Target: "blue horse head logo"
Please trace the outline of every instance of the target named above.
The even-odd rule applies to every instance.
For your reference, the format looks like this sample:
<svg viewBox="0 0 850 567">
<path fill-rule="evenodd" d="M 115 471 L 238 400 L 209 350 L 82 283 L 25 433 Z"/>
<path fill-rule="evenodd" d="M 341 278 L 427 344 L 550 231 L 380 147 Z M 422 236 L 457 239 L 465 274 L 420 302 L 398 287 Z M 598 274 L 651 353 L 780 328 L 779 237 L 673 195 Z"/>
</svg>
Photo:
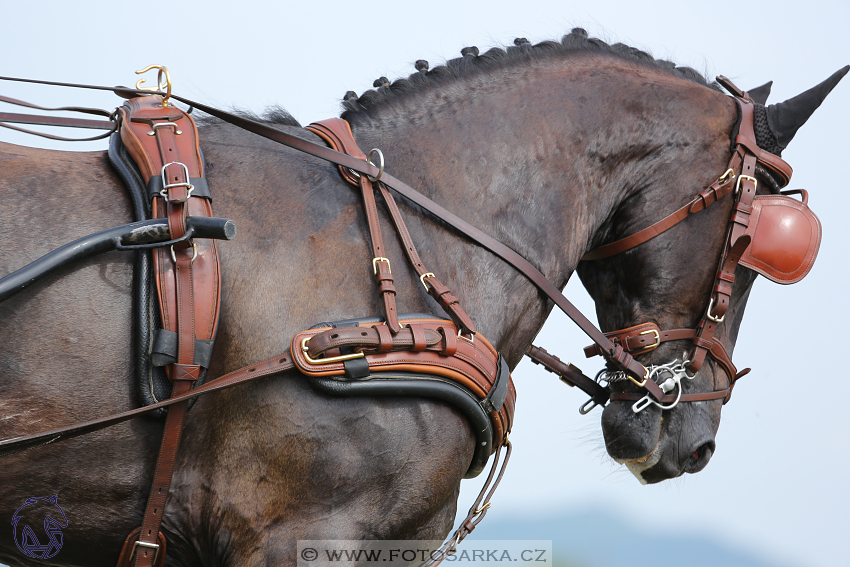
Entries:
<svg viewBox="0 0 850 567">
<path fill-rule="evenodd" d="M 28 499 L 15 513 L 12 519 L 13 530 L 15 542 L 20 551 L 31 558 L 44 559 L 55 556 L 61 549 L 63 544 L 63 535 L 61 529 L 67 527 L 68 522 L 63 511 L 57 502 L 58 494 L 48 498 L 33 497 Z M 43 528 L 47 539 L 46 543 L 42 543 L 42 537 L 31 526 L 32 518 L 43 518 Z M 25 514 L 28 519 L 23 519 Z"/>
</svg>

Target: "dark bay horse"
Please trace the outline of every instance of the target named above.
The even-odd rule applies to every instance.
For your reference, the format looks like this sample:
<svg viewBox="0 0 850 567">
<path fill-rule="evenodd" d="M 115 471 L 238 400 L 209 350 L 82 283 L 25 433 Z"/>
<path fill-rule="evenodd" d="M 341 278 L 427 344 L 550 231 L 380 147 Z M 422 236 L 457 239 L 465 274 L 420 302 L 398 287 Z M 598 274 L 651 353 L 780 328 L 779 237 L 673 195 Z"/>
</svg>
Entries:
<svg viewBox="0 0 850 567">
<path fill-rule="evenodd" d="M 675 68 L 624 46 L 607 46 L 576 29 L 561 42 L 525 43 L 480 55 L 471 49 L 461 58 L 345 101 L 347 119 L 361 148 L 381 147 L 392 173 L 524 256 L 561 289 L 588 250 L 648 226 L 688 201 L 722 174 L 730 158 L 730 139 L 737 120 L 736 104 L 690 69 Z M 163 525 L 168 542 L 168 565 L 294 565 L 297 539 L 438 539 L 450 532 L 460 484 L 473 452 L 473 438 L 463 417 L 446 405 L 428 400 L 335 398 L 319 393 L 299 373 L 288 373 L 201 398 L 189 413 Z M 235 220 L 240 236 L 221 245 L 223 280 L 221 323 L 210 375 L 215 376 L 286 350 L 292 335 L 316 323 L 382 313 L 372 281 L 368 235 L 358 195 L 330 165 L 222 123 L 210 123 L 200 133 L 217 215 Z M 0 305 L 0 439 L 38 432 L 135 407 L 131 361 L 131 257 L 111 252 L 58 272 Z M 64 565 L 113 565 L 125 536 L 141 522 L 162 425 L 144 418 L 64 442 L 3 457 L 0 517 L 10 517 L 26 498 L 56 493 L 67 518 L 63 550 L 51 560 Z M 72 239 L 130 221 L 130 204 L 103 153 L 70 154 L 0 144 L 0 274 L 7 274 Z M 702 315 L 732 206 L 728 199 L 631 252 L 579 267 L 579 274 L 596 302 L 599 321 L 605 331 L 652 320 L 664 328 L 693 327 Z M 411 206 L 403 211 L 422 258 L 453 290 L 482 332 L 515 367 L 552 308 L 530 283 L 500 260 Z M 702 469 L 711 457 L 722 404 L 719 400 L 632 413 L 629 404 L 613 401 L 602 416 L 608 452 L 651 483 Z M 387 237 L 401 311 L 442 313 L 407 266 L 397 242 Z M 754 274 L 739 269 L 732 306 L 718 334 L 731 353 Z M 796 122 L 777 136 L 784 145 L 827 93 L 819 90 L 783 107 Z M 729 378 L 710 362 L 684 388 L 697 392 L 724 388 Z M 686 344 L 669 343 L 640 359 L 645 365 L 679 358 Z M 0 530 L 0 562 L 25 564 L 7 530 Z M 284 118 L 279 127 L 319 143 L 319 139 Z"/>
</svg>

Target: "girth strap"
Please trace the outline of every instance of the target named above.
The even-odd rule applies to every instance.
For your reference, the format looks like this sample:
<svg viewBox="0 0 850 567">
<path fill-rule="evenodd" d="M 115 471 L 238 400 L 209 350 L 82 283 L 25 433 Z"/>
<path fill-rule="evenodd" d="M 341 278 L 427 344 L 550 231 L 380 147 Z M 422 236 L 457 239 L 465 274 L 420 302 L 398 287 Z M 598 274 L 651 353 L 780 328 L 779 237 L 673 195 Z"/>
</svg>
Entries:
<svg viewBox="0 0 850 567">
<path fill-rule="evenodd" d="M 220 301 L 220 275 L 217 245 L 213 240 L 180 240 L 187 235 L 189 216 L 212 217 L 209 196 L 193 195 L 192 178 L 203 178 L 203 168 L 195 123 L 184 111 L 169 106 L 159 95 L 130 99 L 119 110 L 122 140 L 141 171 L 144 180 L 150 185 L 152 179 L 159 177 L 163 189 L 153 197 L 152 216 L 167 219 L 170 239 L 178 241 L 169 248 L 154 250 L 154 268 L 163 327 L 177 335 L 177 361 L 166 368 L 172 384 L 172 398 L 187 394 L 200 376 L 201 368 L 195 361 L 196 340 L 208 341 L 214 338 L 218 320 Z M 152 486 L 138 540 L 125 543 L 118 566 L 152 567 L 162 565 L 165 558 L 164 549 L 159 549 L 160 529 L 188 405 L 187 400 L 175 404 L 168 410 Z M 133 550 L 126 548 L 132 542 Z"/>
</svg>

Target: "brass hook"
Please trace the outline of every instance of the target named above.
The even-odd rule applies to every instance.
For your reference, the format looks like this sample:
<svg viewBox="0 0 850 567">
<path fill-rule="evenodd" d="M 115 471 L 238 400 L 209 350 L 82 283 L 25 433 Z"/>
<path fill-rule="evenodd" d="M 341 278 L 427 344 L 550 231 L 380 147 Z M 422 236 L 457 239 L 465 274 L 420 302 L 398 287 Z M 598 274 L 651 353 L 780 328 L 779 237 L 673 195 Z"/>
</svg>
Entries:
<svg viewBox="0 0 850 567">
<path fill-rule="evenodd" d="M 136 71 L 136 74 L 142 74 L 154 69 L 158 69 L 157 82 L 157 87 L 143 87 L 142 84 L 146 82 L 146 79 L 140 79 L 136 84 L 136 89 L 148 91 L 166 91 L 162 104 L 164 108 L 168 106 L 168 100 L 171 95 L 172 86 L 170 74 L 166 66 L 153 64 L 141 70 Z M 163 76 L 164 74 L 165 82 L 163 82 Z"/>
</svg>

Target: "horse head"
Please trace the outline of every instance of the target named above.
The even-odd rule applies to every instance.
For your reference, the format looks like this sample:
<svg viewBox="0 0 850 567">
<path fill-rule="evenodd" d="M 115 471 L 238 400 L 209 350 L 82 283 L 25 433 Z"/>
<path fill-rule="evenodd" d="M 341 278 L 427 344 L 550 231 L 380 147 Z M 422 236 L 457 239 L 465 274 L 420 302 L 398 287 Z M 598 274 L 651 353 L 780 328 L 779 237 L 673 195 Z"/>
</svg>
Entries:
<svg viewBox="0 0 850 567">
<path fill-rule="evenodd" d="M 698 368 L 688 368 L 696 353 L 691 337 L 668 340 L 658 336 L 657 329 L 695 329 L 711 315 L 713 287 L 734 201 L 728 198 L 675 227 L 639 245 L 605 258 L 582 262 L 576 271 L 596 303 L 600 326 L 607 332 L 652 322 L 658 327 L 644 332 L 649 344 L 632 350 L 643 366 L 679 365 L 678 385 L 671 383 L 672 393 L 688 394 L 727 391 L 729 395 L 735 380 L 750 369 L 737 373 L 734 365 L 724 364 L 720 355 Z M 704 469 L 716 449 L 715 437 L 728 395 L 715 399 L 668 404 L 644 403 L 642 409 L 627 396 L 615 397 L 602 414 L 602 425 L 607 451 L 618 463 L 625 464 L 642 483 L 654 483 Z M 639 191 L 624 202 L 597 234 L 594 245 L 616 241 L 658 221 L 710 185 L 721 171 L 738 132 L 739 119 L 725 127 L 733 143 L 717 156 L 717 147 L 703 146 L 701 158 L 693 154 L 693 161 L 678 164 L 679 172 L 671 176 L 667 168 L 662 175 L 645 181 Z M 785 102 L 764 107 L 758 101 L 765 102 L 770 84 L 760 87 L 754 99 L 755 133 L 759 148 L 777 157 L 850 67 L 843 68 L 821 84 Z M 737 265 L 728 308 L 714 335 L 731 358 L 751 286 L 758 274 L 745 266 Z M 756 167 L 758 194 L 777 193 L 783 184 L 768 167 Z M 642 392 L 631 380 L 609 381 L 612 392 Z M 673 373 L 659 372 L 659 382 Z M 617 376 L 613 371 L 605 373 L 609 378 Z"/>
</svg>

